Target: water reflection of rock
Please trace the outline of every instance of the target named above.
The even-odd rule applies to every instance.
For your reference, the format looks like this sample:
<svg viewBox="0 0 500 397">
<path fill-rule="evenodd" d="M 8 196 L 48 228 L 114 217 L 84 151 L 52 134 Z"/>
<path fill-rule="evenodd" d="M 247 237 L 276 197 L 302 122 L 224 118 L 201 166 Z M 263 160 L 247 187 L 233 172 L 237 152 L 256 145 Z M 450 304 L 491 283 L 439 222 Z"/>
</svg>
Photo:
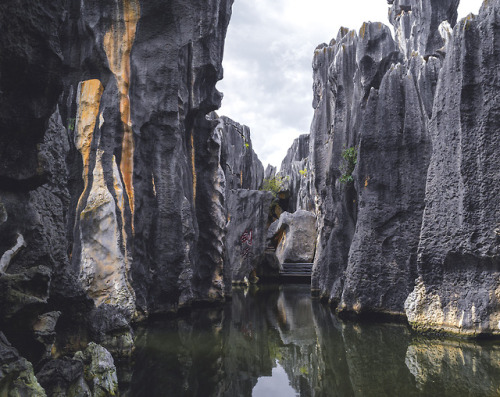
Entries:
<svg viewBox="0 0 500 397">
<path fill-rule="evenodd" d="M 285 371 L 292 386 L 300 396 L 418 396 L 441 395 L 446 396 L 469 395 L 488 396 L 500 394 L 500 347 L 486 344 L 473 344 L 422 338 L 414 339 L 405 325 L 342 323 L 329 308 L 311 299 L 307 286 L 263 287 L 234 290 L 232 302 L 220 309 L 198 309 L 189 314 L 137 331 L 137 350 L 131 383 L 120 395 L 137 397 L 146 396 L 250 396 L 259 378 L 271 376 L 273 368 L 279 364 Z"/>
<path fill-rule="evenodd" d="M 500 346 L 480 346 L 476 344 L 462 341 L 452 341 L 448 340 L 442 341 L 415 340 L 408 347 L 406 354 L 406 365 L 417 381 L 417 387 L 424 395 L 431 390 L 443 396 L 480 395 L 489 396 L 500 395 Z M 439 390 L 436 390 L 436 385 L 439 385 Z"/>
</svg>

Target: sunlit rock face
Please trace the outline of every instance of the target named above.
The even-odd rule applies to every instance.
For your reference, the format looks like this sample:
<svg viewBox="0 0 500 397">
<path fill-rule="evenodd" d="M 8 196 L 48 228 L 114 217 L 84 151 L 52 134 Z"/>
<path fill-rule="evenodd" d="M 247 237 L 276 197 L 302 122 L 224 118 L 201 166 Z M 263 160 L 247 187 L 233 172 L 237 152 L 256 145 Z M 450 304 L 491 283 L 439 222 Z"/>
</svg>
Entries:
<svg viewBox="0 0 500 397">
<path fill-rule="evenodd" d="M 413 288 L 417 272 L 417 250 L 424 206 L 426 175 L 431 153 L 431 142 L 428 128 L 441 62 L 434 54 L 445 42 L 439 32 L 439 26 L 446 18 L 452 25 L 456 17 L 456 5 L 425 1 L 411 7 L 396 1 L 391 8 L 391 20 L 399 34 L 395 42 L 388 27 L 380 23 L 365 23 L 358 32 L 342 28 L 335 41 L 316 50 L 313 62 L 315 76 L 313 105 L 315 113 L 311 129 L 311 165 L 318 208 L 319 240 L 313 275 L 313 289 L 344 313 L 362 315 L 405 315 L 404 301 Z M 348 148 L 356 155 L 349 157 Z"/>
<path fill-rule="evenodd" d="M 401 52 L 409 59 L 414 52 L 424 55 L 433 55 L 443 50 L 445 40 L 440 33 L 438 28 L 443 21 L 447 21 L 451 27 L 455 25 L 457 18 L 457 9 L 459 4 L 459 0 L 428 0 L 424 1 L 416 0 L 394 0 L 389 14 L 389 18 L 395 29 L 397 43 Z"/>
<path fill-rule="evenodd" d="M 494 43 L 498 41 L 500 30 L 498 24 L 500 1 L 485 1 L 478 16 L 469 16 L 458 23 L 446 47 L 447 54 L 439 80 L 430 126 L 433 150 L 427 180 L 426 207 L 424 214 L 418 254 L 418 282 L 405 304 L 409 321 L 415 328 L 423 330 L 441 330 L 467 335 L 500 334 L 500 265 L 498 217 L 499 199 L 498 175 L 500 130 L 499 112 L 500 108 L 497 85 L 500 50 Z"/>
<path fill-rule="evenodd" d="M 49 313 L 61 312 L 54 322 L 57 335 L 51 355 L 55 356 L 83 349 L 90 340 L 102 342 L 115 356 L 132 347 L 131 321 L 156 313 L 172 311 L 200 300 L 220 301 L 225 298 L 222 271 L 226 216 L 224 197 L 225 179 L 221 165 L 221 136 L 213 132 L 219 122 L 206 116 L 220 106 L 221 96 L 214 86 L 222 77 L 222 58 L 225 35 L 231 12 L 232 0 L 186 1 L 86 0 L 78 2 L 56 1 L 45 4 L 27 1 L 1 3 L 0 22 L 7 30 L 0 39 L 0 104 L 0 281 L 4 286 L 0 326 L 11 342 L 30 341 L 36 348 L 29 358 L 36 363 L 47 350 L 31 326 Z M 22 323 L 9 320 L 23 317 L 17 313 L 29 313 Z M 21 295 L 15 293 L 16 288 L 24 288 Z"/>
</svg>

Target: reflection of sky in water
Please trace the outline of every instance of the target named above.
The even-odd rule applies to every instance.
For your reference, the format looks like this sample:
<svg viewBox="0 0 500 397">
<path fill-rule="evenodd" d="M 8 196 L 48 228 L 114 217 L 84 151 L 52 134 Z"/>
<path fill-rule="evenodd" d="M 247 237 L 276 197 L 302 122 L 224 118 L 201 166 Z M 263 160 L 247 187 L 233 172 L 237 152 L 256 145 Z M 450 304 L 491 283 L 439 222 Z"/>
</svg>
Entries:
<svg viewBox="0 0 500 397">
<path fill-rule="evenodd" d="M 331 308 L 311 298 L 309 285 L 287 285 L 283 286 L 263 286 L 246 290 L 234 288 L 232 301 L 223 307 L 195 309 L 188 314 L 152 324 L 146 328 L 138 327 L 134 367 L 122 369 L 120 376 L 122 396 L 127 397 L 282 397 L 309 396 L 322 397 L 385 396 L 423 397 L 500 396 L 500 346 L 498 342 L 457 340 L 442 338 L 430 338 L 413 334 L 404 324 L 389 324 L 344 322 L 337 318 Z"/>
<path fill-rule="evenodd" d="M 288 376 L 283 368 L 277 363 L 276 367 L 272 369 L 272 376 L 268 377 L 260 377 L 252 392 L 252 397 L 296 397 L 298 395 L 290 385 L 290 382 Z"/>
</svg>

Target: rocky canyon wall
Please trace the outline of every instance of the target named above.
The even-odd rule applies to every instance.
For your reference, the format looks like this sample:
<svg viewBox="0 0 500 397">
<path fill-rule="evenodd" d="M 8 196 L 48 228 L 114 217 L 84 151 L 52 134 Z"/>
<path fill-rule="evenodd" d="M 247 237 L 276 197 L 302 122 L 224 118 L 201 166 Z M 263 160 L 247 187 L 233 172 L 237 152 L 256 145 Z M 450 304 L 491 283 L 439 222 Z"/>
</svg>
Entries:
<svg viewBox="0 0 500 397">
<path fill-rule="evenodd" d="M 500 49 L 497 45 L 499 1 L 485 1 L 478 16 L 470 16 L 456 24 L 458 1 L 390 1 L 390 19 L 396 33 L 394 41 L 389 28 L 380 23 L 367 23 L 357 32 L 342 28 L 335 40 L 316 49 L 313 60 L 314 78 L 314 117 L 311 128 L 309 166 L 317 205 L 319 237 L 312 282 L 313 291 L 331 302 L 340 314 L 373 317 L 406 316 L 412 325 L 421 330 L 449 331 L 463 335 L 498 334 L 499 268 L 496 213 L 498 205 L 496 192 L 498 120 L 497 80 Z"/>
<path fill-rule="evenodd" d="M 222 60 L 225 36 L 231 13 L 232 0 L 152 1 L 132 0 L 80 1 L 60 1 L 51 2 L 7 1 L 0 4 L 0 22 L 2 26 L 0 72 L 0 328 L 21 354 L 35 363 L 84 348 L 91 339 L 106 346 L 116 357 L 130 351 L 133 336 L 129 323 L 154 314 L 172 312 L 200 301 L 218 302 L 224 299 L 223 256 L 226 222 L 224 165 L 220 164 L 225 141 L 215 128 L 220 121 L 206 115 L 219 108 L 222 96 L 214 87 L 222 77 Z M 258 188 L 264 171 L 254 157 L 255 166 L 244 179 L 245 188 Z M 43 338 L 37 329 L 45 329 Z"/>
</svg>

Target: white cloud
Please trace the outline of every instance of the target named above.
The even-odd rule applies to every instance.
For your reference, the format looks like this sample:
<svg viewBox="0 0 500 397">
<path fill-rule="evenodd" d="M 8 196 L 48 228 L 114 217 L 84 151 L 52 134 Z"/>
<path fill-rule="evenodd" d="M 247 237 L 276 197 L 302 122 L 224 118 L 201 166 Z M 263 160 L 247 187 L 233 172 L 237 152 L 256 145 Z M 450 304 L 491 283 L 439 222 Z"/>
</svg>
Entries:
<svg viewBox="0 0 500 397">
<path fill-rule="evenodd" d="M 235 0 L 232 17 L 227 36 L 224 61 L 224 79 L 217 86 L 224 94 L 223 104 L 219 112 L 251 128 L 253 146 L 263 163 L 279 166 L 293 140 L 301 134 L 308 132 L 312 117 L 312 71 L 311 64 L 313 51 L 318 44 L 329 41 L 336 36 L 340 26 L 358 29 L 364 21 L 380 21 L 388 24 L 387 14 L 388 8 L 385 0 L 359 0 L 353 3 L 342 0 L 272 0 Z M 483 0 L 462 0 L 458 11 L 461 18 L 471 12 L 477 13 Z"/>
</svg>

